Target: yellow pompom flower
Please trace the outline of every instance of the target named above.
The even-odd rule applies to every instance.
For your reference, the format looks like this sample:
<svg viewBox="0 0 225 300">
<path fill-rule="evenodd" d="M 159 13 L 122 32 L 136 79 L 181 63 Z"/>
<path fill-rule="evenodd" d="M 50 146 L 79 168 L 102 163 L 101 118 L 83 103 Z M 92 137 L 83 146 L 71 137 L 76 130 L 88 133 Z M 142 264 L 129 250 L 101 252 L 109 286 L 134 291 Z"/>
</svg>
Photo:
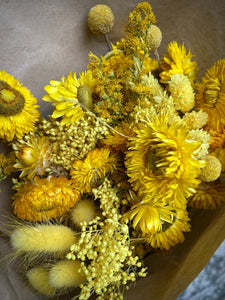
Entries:
<svg viewBox="0 0 225 300">
<path fill-rule="evenodd" d="M 161 31 L 158 26 L 154 25 L 151 25 L 149 30 L 148 33 L 147 37 L 149 45 L 149 50 L 154 50 L 158 49 L 161 43 L 162 38 L 162 34 Z"/>
<path fill-rule="evenodd" d="M 206 182 L 211 182 L 216 180 L 220 177 L 222 166 L 220 162 L 216 157 L 212 155 L 208 155 L 206 158 L 207 164 L 207 166 L 203 168 L 201 172 L 200 179 Z"/>
<path fill-rule="evenodd" d="M 70 217 L 72 221 L 75 225 L 80 226 L 80 223 L 84 222 L 88 223 L 94 219 L 97 215 L 97 209 L 95 205 L 93 200 L 89 199 L 85 199 L 78 202 L 71 211 L 70 213 Z"/>
<path fill-rule="evenodd" d="M 177 42 L 173 41 L 175 42 L 171 42 L 168 46 L 168 54 L 164 55 L 164 56 L 161 61 L 161 67 L 162 71 L 160 74 L 161 80 L 159 80 L 163 83 L 167 83 L 171 80 L 171 76 L 174 74 L 183 74 L 187 76 L 192 84 L 196 76 L 197 70 L 197 64 L 196 62 L 192 62 L 191 59 L 193 56 L 190 51 L 187 54 L 184 44 L 181 46 L 177 44 Z"/>
<path fill-rule="evenodd" d="M 140 127 L 136 130 L 136 136 L 132 138 L 129 147 L 126 158 L 127 173 L 133 186 L 134 190 L 138 191 L 142 194 L 149 194 L 153 197 L 159 197 L 171 206 L 182 207 L 186 207 L 186 198 L 192 194 L 200 182 L 197 178 L 201 172 L 200 167 L 204 166 L 206 162 L 197 160 L 195 154 L 201 144 L 197 141 L 189 139 L 189 130 L 182 123 L 178 122 L 168 125 L 166 116 L 159 115 L 155 120 L 151 122 L 147 120 L 137 125 Z"/>
<path fill-rule="evenodd" d="M 101 4 L 97 4 L 99 5 L 96 5 L 89 10 L 88 17 L 88 25 L 90 30 L 95 34 L 105 34 L 109 32 L 112 28 L 114 24 L 114 15 L 110 7 L 106 5 Z"/>
<path fill-rule="evenodd" d="M 17 193 L 13 195 L 12 199 L 14 200 L 13 204 L 13 210 L 15 215 L 19 218 L 24 220 L 33 221 L 38 221 L 47 220 L 59 217 L 65 213 L 76 204 L 79 199 L 79 194 L 78 190 L 74 188 L 72 180 L 69 180 L 62 176 L 58 177 L 49 176 L 42 179 L 37 176 L 35 176 L 32 183 L 25 183 L 16 187 Z"/>
<path fill-rule="evenodd" d="M 70 174 L 75 184 L 79 189 L 81 193 L 86 192 L 91 192 L 92 188 L 98 186 L 103 178 L 110 173 L 112 173 L 116 169 L 117 161 L 115 154 L 110 152 L 109 148 L 101 148 L 99 149 L 97 148 L 89 152 L 84 160 L 76 160 L 73 165 Z"/>
<path fill-rule="evenodd" d="M 37 100 L 30 92 L 27 88 L 23 86 L 19 81 L 9 74 L 2 70 L 0 73 L 0 138 L 9 141 L 13 140 L 14 137 L 21 138 L 25 134 L 33 130 L 35 123 L 39 118 L 38 105 L 36 106 Z"/>
<path fill-rule="evenodd" d="M 169 82 L 169 90 L 173 98 L 176 109 L 181 111 L 183 113 L 190 111 L 193 108 L 195 104 L 195 97 L 194 92 L 189 79 L 188 78 L 188 77 L 182 74 L 175 74 L 171 76 L 171 80 Z"/>
<path fill-rule="evenodd" d="M 212 67 L 208 69 L 205 75 L 202 79 L 202 82 L 197 84 L 196 107 L 198 110 L 202 110 L 208 114 L 208 121 L 206 127 L 207 131 L 214 136 L 214 140 L 210 142 L 212 148 L 216 148 L 224 143 L 225 139 L 225 59 L 221 59 L 215 63 Z"/>
<path fill-rule="evenodd" d="M 27 176 L 30 180 L 31 178 L 32 180 L 35 175 L 44 175 L 46 171 L 46 167 L 47 169 L 50 165 L 50 161 L 51 151 L 50 143 L 46 137 L 32 136 L 31 137 L 29 142 L 27 142 L 19 144 L 19 150 L 16 154 L 18 160 L 14 166 L 17 169 L 21 171 L 20 177 Z"/>
<path fill-rule="evenodd" d="M 215 209 L 221 206 L 221 203 L 224 202 L 225 198 L 225 186 L 222 184 L 218 184 L 214 182 L 210 182 L 208 183 L 202 182 L 201 184 L 194 195 L 189 199 L 188 204 L 190 206 L 194 208 L 203 209 Z"/>
<path fill-rule="evenodd" d="M 192 129 L 199 129 L 206 125 L 208 118 L 208 114 L 204 112 L 201 110 L 197 111 L 199 112 L 194 111 L 185 113 L 185 114 L 182 119 L 182 121 L 184 121 L 186 125 Z"/>
<path fill-rule="evenodd" d="M 68 125 L 78 121 L 84 116 L 84 112 L 80 106 L 90 109 L 92 105 L 92 94 L 94 90 L 95 85 L 95 81 L 92 77 L 90 69 L 86 72 L 81 74 L 78 80 L 75 72 L 73 75 L 71 71 L 66 78 L 63 76 L 60 81 L 50 81 L 50 85 L 45 86 L 45 89 L 48 94 L 43 97 L 43 101 L 52 102 L 55 108 L 52 114 L 52 118 L 63 118 L 61 122 L 62 126 L 64 124 Z"/>
</svg>

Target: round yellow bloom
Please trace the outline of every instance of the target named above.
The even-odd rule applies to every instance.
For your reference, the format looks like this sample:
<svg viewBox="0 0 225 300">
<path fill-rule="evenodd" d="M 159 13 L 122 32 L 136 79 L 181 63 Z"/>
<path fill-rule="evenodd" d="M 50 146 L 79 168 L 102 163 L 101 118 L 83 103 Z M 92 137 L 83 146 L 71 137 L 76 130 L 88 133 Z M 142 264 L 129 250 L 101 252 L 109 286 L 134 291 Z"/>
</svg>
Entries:
<svg viewBox="0 0 225 300">
<path fill-rule="evenodd" d="M 14 200 L 13 205 L 13 210 L 15 215 L 19 218 L 24 220 L 33 221 L 37 221 L 48 220 L 53 218 L 57 218 L 65 213 L 72 207 L 76 204 L 79 199 L 79 192 L 74 187 L 72 181 L 67 179 L 63 176 L 57 177 L 50 176 L 42 179 L 37 176 L 35 176 L 32 183 L 26 183 L 15 188 L 18 192 L 11 198 Z"/>
<path fill-rule="evenodd" d="M 50 161 L 51 151 L 50 143 L 46 137 L 32 136 L 31 135 L 30 142 L 23 143 L 19 144 L 19 150 L 17 154 L 16 155 L 18 159 L 18 160 L 14 166 L 16 168 L 22 171 L 20 175 L 20 177 L 26 176 L 26 174 L 29 179 L 31 179 L 36 175 L 44 175 L 46 171 L 46 167 L 47 169 L 50 165 Z"/>
<path fill-rule="evenodd" d="M 210 154 L 213 155 L 220 161 L 222 167 L 221 170 L 223 172 L 225 172 L 225 148 L 221 147 L 215 150 L 215 151 Z"/>
<path fill-rule="evenodd" d="M 30 92 L 26 87 L 22 86 L 22 84 L 12 76 L 2 70 L 0 73 L 0 138 L 10 141 L 15 137 L 21 138 L 25 134 L 33 130 L 35 122 L 39 119 L 38 104 L 36 106 L 37 100 Z"/>
<path fill-rule="evenodd" d="M 50 81 L 50 85 L 45 86 L 45 89 L 48 94 L 43 97 L 43 101 L 52 102 L 55 108 L 52 115 L 53 118 L 63 118 L 61 122 L 62 126 L 64 124 L 68 125 L 78 121 L 83 117 L 84 113 L 81 106 L 85 107 L 89 109 L 92 105 L 92 95 L 95 84 L 95 81 L 92 77 L 90 70 L 81 74 L 78 80 L 75 72 L 73 75 L 71 71 L 66 78 L 62 76 L 61 81 Z"/>
<path fill-rule="evenodd" d="M 173 98 L 176 109 L 179 110 L 184 113 L 189 111 L 194 107 L 195 103 L 195 97 L 194 92 L 189 79 L 188 78 L 188 77 L 182 74 L 175 74 L 171 76 L 171 80 L 169 83 L 169 90 Z"/>
<path fill-rule="evenodd" d="M 110 7 L 106 5 L 100 4 L 98 5 L 96 5 L 89 10 L 88 17 L 88 25 L 91 31 L 95 34 L 105 34 L 109 32 L 112 28 L 114 24 L 114 15 Z"/>
<path fill-rule="evenodd" d="M 201 110 L 197 111 L 199 112 L 194 111 L 185 113 L 185 114 L 182 119 L 186 124 L 186 125 L 192 129 L 199 129 L 203 127 L 207 122 L 208 118 L 208 114 L 204 112 Z"/>
<path fill-rule="evenodd" d="M 188 204 L 189 206 L 200 209 L 214 209 L 218 208 L 225 199 L 225 188 L 223 184 L 217 184 L 213 182 L 205 183 L 203 181 L 197 190 L 197 192 L 189 199 Z"/>
<path fill-rule="evenodd" d="M 148 32 L 148 36 L 147 36 L 149 44 L 149 50 L 154 50 L 158 49 L 159 45 L 160 46 L 162 38 L 162 34 L 161 31 L 158 26 L 154 25 L 151 25 L 149 30 Z"/>
<path fill-rule="evenodd" d="M 191 59 L 193 56 L 190 51 L 187 54 L 184 44 L 181 46 L 176 43 L 178 42 L 171 42 L 168 46 L 168 54 L 164 55 L 161 62 L 161 67 L 162 71 L 160 74 L 161 80 L 159 80 L 163 83 L 168 83 L 170 80 L 172 75 L 175 74 L 182 74 L 187 75 L 189 79 L 192 84 L 196 76 L 197 70 L 197 64 L 196 62 L 192 62 Z"/>
<path fill-rule="evenodd" d="M 79 201 L 70 212 L 70 216 L 72 221 L 75 225 L 80 226 L 80 223 L 83 222 L 89 223 L 91 221 L 97 216 L 97 209 L 95 205 L 93 200 L 89 199 L 86 199 Z"/>
<path fill-rule="evenodd" d="M 208 163 L 206 167 L 203 168 L 200 177 L 200 179 L 206 182 L 209 182 L 214 181 L 219 178 L 220 174 L 221 174 L 221 170 L 222 166 L 220 162 L 215 156 L 209 155 L 208 155 L 206 159 L 207 163 Z"/>
<path fill-rule="evenodd" d="M 201 109 L 208 114 L 208 121 L 206 126 L 206 130 L 213 133 L 214 137 L 221 140 L 220 145 L 224 144 L 225 138 L 225 78 L 225 59 L 221 59 L 215 63 L 212 67 L 208 69 L 205 75 L 202 79 L 202 82 L 197 84 L 196 107 L 199 111 Z M 214 147 L 214 143 L 211 142 L 212 148 L 215 148 L 217 145 Z M 218 133 L 218 138 L 217 135 L 217 131 Z"/>
<path fill-rule="evenodd" d="M 194 140 L 189 139 L 189 131 L 186 126 L 178 122 L 168 125 L 166 117 L 160 115 L 151 122 L 148 121 L 138 124 L 139 128 L 135 131 L 137 136 L 131 139 L 129 150 L 126 157 L 127 174 L 131 178 L 128 180 L 132 183 L 135 190 L 142 194 L 149 194 L 153 197 L 159 197 L 165 201 L 170 205 L 174 207 L 186 207 L 186 198 L 192 194 L 200 182 L 197 178 L 200 174 L 200 169 L 205 163 L 196 159 L 195 154 L 201 144 Z"/>
<path fill-rule="evenodd" d="M 104 177 L 115 170 L 117 161 L 115 154 L 112 154 L 109 149 L 105 148 L 96 149 L 89 152 L 84 160 L 76 160 L 73 165 L 70 174 L 74 182 L 74 183 L 81 192 L 91 192 L 92 188 L 93 188 L 99 185 Z"/>
</svg>

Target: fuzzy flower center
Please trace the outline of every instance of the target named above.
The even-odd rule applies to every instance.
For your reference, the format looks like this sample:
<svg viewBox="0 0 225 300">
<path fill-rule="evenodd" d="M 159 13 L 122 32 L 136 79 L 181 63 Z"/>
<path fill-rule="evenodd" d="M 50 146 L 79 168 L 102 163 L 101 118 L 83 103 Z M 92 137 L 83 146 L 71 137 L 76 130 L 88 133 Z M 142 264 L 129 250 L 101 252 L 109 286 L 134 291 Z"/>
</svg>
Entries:
<svg viewBox="0 0 225 300">
<path fill-rule="evenodd" d="M 0 115 L 11 116 L 9 115 L 14 115 L 18 113 L 23 109 L 25 102 L 24 96 L 18 91 L 12 87 L 4 81 L 0 80 Z"/>
</svg>

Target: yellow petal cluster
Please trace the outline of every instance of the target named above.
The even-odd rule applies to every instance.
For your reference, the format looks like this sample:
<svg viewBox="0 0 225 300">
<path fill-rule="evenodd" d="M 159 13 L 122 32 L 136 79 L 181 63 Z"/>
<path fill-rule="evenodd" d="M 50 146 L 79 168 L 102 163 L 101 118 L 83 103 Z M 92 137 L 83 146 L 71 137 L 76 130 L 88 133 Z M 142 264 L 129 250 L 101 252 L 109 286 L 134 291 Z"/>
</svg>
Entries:
<svg viewBox="0 0 225 300">
<path fill-rule="evenodd" d="M 18 191 L 12 197 L 13 201 L 13 211 L 16 216 L 21 219 L 31 221 L 38 221 L 47 220 L 60 217 L 62 215 L 75 205 L 79 199 L 79 194 L 78 190 L 74 188 L 72 181 L 67 179 L 63 176 L 59 177 L 48 176 L 47 178 L 42 178 L 35 176 L 32 183 L 25 183 L 14 188 Z"/>
<path fill-rule="evenodd" d="M 22 83 L 21 83 L 11 75 L 10 75 L 3 70 L 0 73 L 0 138 L 4 140 L 11 141 L 14 137 L 21 138 L 25 134 L 26 134 L 34 129 L 35 123 L 39 118 L 40 114 L 38 110 L 37 100 L 30 92 L 26 87 L 22 86 Z"/>
</svg>

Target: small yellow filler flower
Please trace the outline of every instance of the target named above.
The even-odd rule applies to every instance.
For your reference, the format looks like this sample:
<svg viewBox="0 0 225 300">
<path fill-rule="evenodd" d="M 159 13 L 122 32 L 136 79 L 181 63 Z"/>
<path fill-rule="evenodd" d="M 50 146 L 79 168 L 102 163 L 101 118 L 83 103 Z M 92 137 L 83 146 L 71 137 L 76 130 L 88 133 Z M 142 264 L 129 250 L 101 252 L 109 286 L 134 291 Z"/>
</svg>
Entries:
<svg viewBox="0 0 225 300">
<path fill-rule="evenodd" d="M 39 119 L 38 104 L 36 106 L 37 100 L 30 92 L 27 88 L 23 86 L 19 81 L 9 74 L 2 70 L 0 73 L 0 138 L 5 140 L 10 141 L 15 137 L 21 138 L 25 134 L 33 130 L 35 122 Z"/>
<path fill-rule="evenodd" d="M 25 183 L 16 187 L 17 193 L 13 195 L 12 199 L 14 200 L 13 204 L 13 210 L 15 215 L 19 218 L 24 220 L 33 221 L 38 221 L 47 220 L 59 217 L 65 213 L 76 204 L 79 199 L 79 194 L 78 190 L 74 188 L 72 180 L 69 180 L 62 176 L 58 177 L 49 176 L 42 179 L 37 176 L 35 176 L 32 183 Z"/>
</svg>

